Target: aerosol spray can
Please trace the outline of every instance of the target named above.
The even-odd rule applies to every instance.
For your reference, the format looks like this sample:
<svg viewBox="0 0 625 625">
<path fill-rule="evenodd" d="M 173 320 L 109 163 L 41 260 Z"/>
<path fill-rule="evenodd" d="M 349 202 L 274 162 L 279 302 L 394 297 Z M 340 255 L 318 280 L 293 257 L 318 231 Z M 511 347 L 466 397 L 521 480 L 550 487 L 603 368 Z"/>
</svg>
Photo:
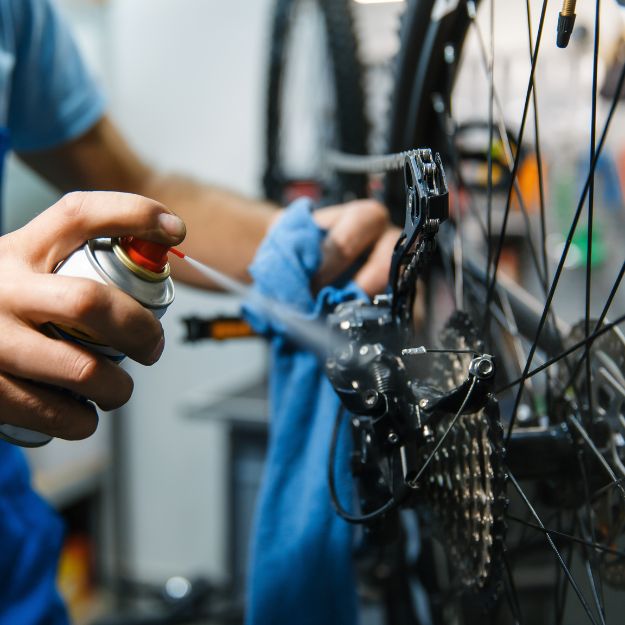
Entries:
<svg viewBox="0 0 625 625">
<path fill-rule="evenodd" d="M 161 318 L 174 299 L 174 286 L 170 276 L 170 267 L 166 257 L 170 250 L 167 246 L 131 237 L 123 238 L 100 238 L 90 240 L 74 252 L 55 269 L 55 273 L 66 276 L 88 278 L 107 285 L 112 285 L 124 291 L 152 312 L 157 319 Z M 126 355 L 109 346 L 98 343 L 81 331 L 65 326 L 53 325 L 50 329 L 57 338 L 75 342 L 94 352 L 105 356 L 118 364 L 124 359 Z M 0 424 L 0 437 L 12 443 L 27 447 L 39 447 L 48 443 L 53 439 L 48 435 L 8 424 Z"/>
</svg>

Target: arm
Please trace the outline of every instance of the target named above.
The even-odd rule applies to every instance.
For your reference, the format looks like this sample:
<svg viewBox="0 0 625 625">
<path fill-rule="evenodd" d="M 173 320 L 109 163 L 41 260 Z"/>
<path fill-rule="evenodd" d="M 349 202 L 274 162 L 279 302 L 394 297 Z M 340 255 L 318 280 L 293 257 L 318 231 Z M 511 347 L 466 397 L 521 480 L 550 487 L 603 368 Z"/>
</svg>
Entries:
<svg viewBox="0 0 625 625">
<path fill-rule="evenodd" d="M 187 234 L 184 249 L 191 256 L 239 279 L 247 279 L 247 269 L 259 244 L 273 220 L 279 214 L 275 206 L 263 202 L 245 198 L 233 192 L 200 183 L 180 176 L 160 174 L 140 160 L 110 120 L 104 117 L 86 133 L 74 140 L 49 150 L 18 154 L 23 161 L 60 190 L 87 189 L 126 191 L 157 199 L 175 211 L 187 224 Z M 191 284 L 206 286 L 206 281 L 181 262 L 172 261 L 175 276 Z"/>
<path fill-rule="evenodd" d="M 125 191 L 156 199 L 175 211 L 185 222 L 187 227 L 184 249 L 189 255 L 238 279 L 249 280 L 247 269 L 268 229 L 281 212 L 274 205 L 241 196 L 231 191 L 200 183 L 181 176 L 160 174 L 141 161 L 109 119 L 105 116 L 85 134 L 59 147 L 41 152 L 20 154 L 21 159 L 54 185 L 66 192 L 75 188 Z M 325 208 L 316 212 L 315 217 L 320 225 L 329 231 L 324 247 L 324 260 L 313 288 L 330 283 L 367 250 L 375 247 L 368 262 L 363 266 L 356 279 L 366 291 L 372 294 L 384 291 L 388 274 L 388 266 L 397 230 L 387 231 L 388 217 L 386 209 L 373 200 L 357 200 L 344 205 Z M 193 285 L 207 287 L 207 280 L 182 261 L 170 258 L 175 277 Z"/>
</svg>

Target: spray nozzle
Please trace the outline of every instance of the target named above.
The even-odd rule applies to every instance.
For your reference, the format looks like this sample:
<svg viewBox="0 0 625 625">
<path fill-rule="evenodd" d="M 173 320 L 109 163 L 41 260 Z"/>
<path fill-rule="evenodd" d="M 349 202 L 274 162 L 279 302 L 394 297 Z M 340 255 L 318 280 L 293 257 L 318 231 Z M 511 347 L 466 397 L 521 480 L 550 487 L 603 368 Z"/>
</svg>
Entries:
<svg viewBox="0 0 625 625">
<path fill-rule="evenodd" d="M 172 248 L 166 245 L 140 239 L 130 236 L 121 238 L 120 245 L 132 261 L 141 267 L 155 273 L 161 273 L 164 271 L 168 261 L 168 253 Z"/>
</svg>

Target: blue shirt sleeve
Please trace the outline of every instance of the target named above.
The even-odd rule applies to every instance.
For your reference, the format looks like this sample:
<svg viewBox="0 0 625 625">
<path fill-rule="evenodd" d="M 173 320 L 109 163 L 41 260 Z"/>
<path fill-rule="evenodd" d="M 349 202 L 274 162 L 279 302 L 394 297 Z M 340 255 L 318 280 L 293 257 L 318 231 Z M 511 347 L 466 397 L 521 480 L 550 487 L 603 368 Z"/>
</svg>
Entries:
<svg viewBox="0 0 625 625">
<path fill-rule="evenodd" d="M 13 150 L 19 151 L 35 151 L 55 147 L 83 134 L 101 118 L 104 112 L 104 98 L 86 69 L 68 27 L 63 21 L 50 0 L 12 0 L 12 6 L 15 28 L 15 51 L 16 55 L 8 117 L 8 125 L 11 133 Z"/>
<path fill-rule="evenodd" d="M 62 521 L 49 505 L 35 493 L 30 485 L 29 472 L 22 450 L 0 439 L 0 625 L 69 625 L 68 615 L 55 584 L 64 531 Z"/>
</svg>

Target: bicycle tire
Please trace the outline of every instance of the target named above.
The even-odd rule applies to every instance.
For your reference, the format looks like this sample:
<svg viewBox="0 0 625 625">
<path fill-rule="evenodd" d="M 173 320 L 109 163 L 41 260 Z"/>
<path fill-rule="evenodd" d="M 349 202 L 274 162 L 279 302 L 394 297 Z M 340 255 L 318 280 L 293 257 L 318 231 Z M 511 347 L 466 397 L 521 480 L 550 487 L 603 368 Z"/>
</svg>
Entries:
<svg viewBox="0 0 625 625">
<path fill-rule="evenodd" d="M 395 60 L 395 77 L 393 95 L 391 101 L 387 149 L 392 153 L 408 150 L 418 146 L 426 146 L 444 157 L 448 155 L 447 145 L 440 138 L 439 124 L 432 102 L 428 100 L 427 94 L 445 90 L 450 80 L 449 69 L 444 62 L 444 58 L 433 51 L 441 51 L 447 42 L 461 40 L 469 27 L 465 11 L 455 11 L 447 15 L 445 19 L 434 22 L 430 19 L 436 0 L 410 1 L 402 17 L 400 36 L 400 47 Z M 393 221 L 399 225 L 403 223 L 404 216 L 403 195 L 403 179 L 400 174 L 391 174 L 386 177 L 384 193 L 385 204 L 390 208 Z"/>
<path fill-rule="evenodd" d="M 333 87 L 336 100 L 336 120 L 337 134 L 335 147 L 343 151 L 360 154 L 366 154 L 369 128 L 365 112 L 365 95 L 363 87 L 362 68 L 358 57 L 356 36 L 349 2 L 345 0 L 314 0 L 318 10 L 322 13 L 331 68 Z M 277 0 L 274 7 L 268 70 L 268 84 L 266 106 L 265 172 L 262 179 L 266 197 L 281 204 L 285 198 L 285 187 L 288 183 L 280 157 L 281 127 L 283 115 L 283 93 L 294 14 L 303 0 Z M 341 201 L 345 199 L 365 197 L 367 193 L 367 179 L 366 175 L 342 174 L 338 177 L 338 188 L 327 201 Z"/>
</svg>

